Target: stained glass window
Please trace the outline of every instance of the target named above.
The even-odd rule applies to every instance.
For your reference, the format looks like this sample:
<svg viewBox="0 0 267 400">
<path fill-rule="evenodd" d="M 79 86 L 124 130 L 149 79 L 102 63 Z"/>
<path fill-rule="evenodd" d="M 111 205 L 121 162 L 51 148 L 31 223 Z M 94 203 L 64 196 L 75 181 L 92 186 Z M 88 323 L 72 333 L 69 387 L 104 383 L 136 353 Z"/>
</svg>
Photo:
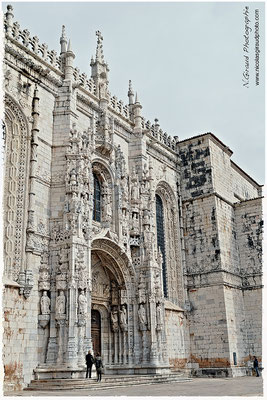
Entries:
<svg viewBox="0 0 267 400">
<path fill-rule="evenodd" d="M 161 251 L 163 259 L 162 267 L 163 285 L 164 297 L 167 297 L 168 293 L 167 286 L 167 276 L 166 265 L 165 244 L 164 222 L 164 213 L 162 200 L 160 196 L 156 194 L 156 212 L 157 234 L 157 244 Z"/>
<path fill-rule="evenodd" d="M 95 173 L 94 175 L 93 173 L 94 179 L 94 193 L 93 212 L 93 220 L 100 222 L 101 220 L 101 186 L 98 178 Z"/>
</svg>

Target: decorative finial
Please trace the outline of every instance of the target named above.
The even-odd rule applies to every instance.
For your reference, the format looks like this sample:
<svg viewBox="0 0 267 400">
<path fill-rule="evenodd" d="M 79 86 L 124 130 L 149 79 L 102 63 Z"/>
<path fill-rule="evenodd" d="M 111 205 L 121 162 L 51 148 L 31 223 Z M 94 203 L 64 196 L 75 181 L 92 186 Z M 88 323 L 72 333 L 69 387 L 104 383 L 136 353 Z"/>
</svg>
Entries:
<svg viewBox="0 0 267 400">
<path fill-rule="evenodd" d="M 129 86 L 128 95 L 129 101 L 129 105 L 132 105 L 133 103 L 134 97 L 134 93 L 132 87 L 132 83 L 130 79 L 129 81 Z"/>
<path fill-rule="evenodd" d="M 6 29 L 7 34 L 11 34 L 12 30 L 13 23 L 13 19 L 14 15 L 12 14 L 13 8 L 11 5 L 7 5 L 7 11 L 5 15 Z"/>
<path fill-rule="evenodd" d="M 128 96 L 133 95 L 134 95 L 134 93 L 132 87 L 132 83 L 130 79 L 129 82 L 129 87 Z"/>
<path fill-rule="evenodd" d="M 103 48 L 102 41 L 103 43 L 103 37 L 100 31 L 98 31 L 100 30 L 96 31 L 97 40 L 96 57 L 96 61 L 98 61 L 102 63 L 104 63 Z"/>
<path fill-rule="evenodd" d="M 138 103 L 138 98 L 137 93 L 136 91 L 135 102 L 136 103 Z"/>
<path fill-rule="evenodd" d="M 67 39 L 65 29 L 65 25 L 63 25 L 62 28 L 62 34 L 60 38 L 61 49 L 61 53 L 62 53 L 66 52 L 67 48 Z"/>
</svg>

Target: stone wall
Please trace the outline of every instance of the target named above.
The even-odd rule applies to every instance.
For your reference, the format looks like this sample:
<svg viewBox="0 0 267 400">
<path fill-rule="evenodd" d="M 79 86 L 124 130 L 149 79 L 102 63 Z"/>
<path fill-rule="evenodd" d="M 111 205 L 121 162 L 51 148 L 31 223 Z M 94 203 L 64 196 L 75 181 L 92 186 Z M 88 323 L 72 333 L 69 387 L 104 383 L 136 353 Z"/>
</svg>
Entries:
<svg viewBox="0 0 267 400">
<path fill-rule="evenodd" d="M 212 171 L 210 155 L 209 142 L 208 137 L 204 136 L 199 137 L 183 141 L 178 144 L 181 169 L 181 191 L 183 200 L 197 197 L 201 195 L 213 192 L 212 175 Z"/>
<path fill-rule="evenodd" d="M 259 361 L 262 361 L 262 288 L 258 288 L 253 290 L 245 290 L 243 295 L 243 299 L 244 305 L 246 322 L 247 338 L 247 352 L 246 357 L 256 355 Z"/>
<path fill-rule="evenodd" d="M 38 267 L 39 257 L 36 257 L 35 266 L 31 265 L 34 275 L 34 286 L 32 290 L 30 298 L 25 299 L 24 296 L 19 294 L 19 288 L 5 286 L 3 296 L 3 342 L 4 346 L 3 359 L 5 377 L 4 386 L 4 390 L 18 390 L 24 387 L 33 379 L 33 370 L 37 365 L 39 361 L 38 346 L 38 322 L 39 306 L 38 283 Z"/>
<path fill-rule="evenodd" d="M 178 370 L 186 367 L 189 359 L 190 353 L 190 344 L 188 327 L 188 320 L 186 315 L 174 305 L 167 308 L 165 303 L 165 316 L 166 332 L 167 350 L 169 359 L 170 367 L 174 370 Z"/>
<path fill-rule="evenodd" d="M 220 253 L 221 268 L 230 272 L 235 273 L 240 273 L 240 260 L 239 251 L 237 243 L 237 230 L 235 220 L 234 207 L 230 204 L 218 197 L 216 197 L 216 215 Z"/>
<path fill-rule="evenodd" d="M 250 200 L 235 204 L 235 213 L 238 245 L 240 254 L 240 265 L 242 274 L 249 275 L 253 275 L 261 273 L 262 263 L 262 236 L 263 230 L 262 207 L 262 199 L 260 198 Z"/>
<path fill-rule="evenodd" d="M 223 286 L 219 285 L 209 286 L 189 289 L 189 298 L 192 308 L 189 319 L 189 326 L 191 349 L 191 363 L 193 363 L 193 368 L 222 368 L 229 367 L 229 352 L 228 333 L 226 315 L 226 306 Z"/>
<path fill-rule="evenodd" d="M 218 269 L 220 268 L 220 245 L 218 235 L 217 222 L 216 201 L 214 195 L 203 198 L 198 198 L 192 201 L 184 202 L 183 207 L 184 229 L 185 250 L 186 258 L 187 273 L 190 274 L 205 272 Z"/>
</svg>

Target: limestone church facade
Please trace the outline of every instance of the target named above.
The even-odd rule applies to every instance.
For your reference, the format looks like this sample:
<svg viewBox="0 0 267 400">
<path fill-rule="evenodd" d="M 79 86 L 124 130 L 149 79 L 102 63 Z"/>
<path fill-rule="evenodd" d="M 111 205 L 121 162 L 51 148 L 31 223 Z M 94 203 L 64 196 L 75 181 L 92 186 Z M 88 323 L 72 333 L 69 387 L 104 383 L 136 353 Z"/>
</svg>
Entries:
<svg viewBox="0 0 267 400">
<path fill-rule="evenodd" d="M 15 389 L 26 386 L 32 379 L 60 377 L 81 378 L 85 373 L 85 355 L 89 349 L 101 354 L 106 374 L 162 374 L 169 371 L 183 371 L 197 375 L 237 376 L 246 374 L 251 356 L 255 354 L 261 361 L 262 222 L 261 187 L 231 160 L 232 151 L 212 133 L 201 134 L 182 141 L 163 132 L 157 120 L 152 123 L 143 117 L 141 105 L 129 82 L 128 101 L 125 105 L 108 91 L 109 69 L 103 54 L 103 36 L 97 32 L 95 57 L 91 59 L 91 78 L 79 71 L 75 64 L 75 55 L 63 26 L 59 55 L 15 22 L 12 6 L 8 6 L 5 15 L 4 60 L 3 81 L 5 96 L 4 143 L 4 207 L 3 330 L 3 359 L 6 387 Z"/>
</svg>

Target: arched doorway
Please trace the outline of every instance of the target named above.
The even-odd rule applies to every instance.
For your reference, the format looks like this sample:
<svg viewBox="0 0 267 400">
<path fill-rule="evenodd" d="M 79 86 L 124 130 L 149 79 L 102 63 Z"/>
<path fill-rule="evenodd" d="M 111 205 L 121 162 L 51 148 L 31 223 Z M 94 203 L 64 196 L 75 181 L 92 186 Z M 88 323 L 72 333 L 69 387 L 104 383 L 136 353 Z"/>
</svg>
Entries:
<svg viewBox="0 0 267 400">
<path fill-rule="evenodd" d="M 100 314 L 98 310 L 92 310 L 91 315 L 91 329 L 92 345 L 95 356 L 97 353 L 101 354 L 101 318 Z"/>
<path fill-rule="evenodd" d="M 107 369 L 115 369 L 119 366 L 125 366 L 131 362 L 133 355 L 133 307 L 132 302 L 134 286 L 130 275 L 127 257 L 116 244 L 107 238 L 94 240 L 92 245 L 91 262 L 92 290 L 91 294 L 92 308 L 92 318 L 91 333 L 93 349 L 95 354 L 100 348 L 102 358 Z"/>
</svg>

